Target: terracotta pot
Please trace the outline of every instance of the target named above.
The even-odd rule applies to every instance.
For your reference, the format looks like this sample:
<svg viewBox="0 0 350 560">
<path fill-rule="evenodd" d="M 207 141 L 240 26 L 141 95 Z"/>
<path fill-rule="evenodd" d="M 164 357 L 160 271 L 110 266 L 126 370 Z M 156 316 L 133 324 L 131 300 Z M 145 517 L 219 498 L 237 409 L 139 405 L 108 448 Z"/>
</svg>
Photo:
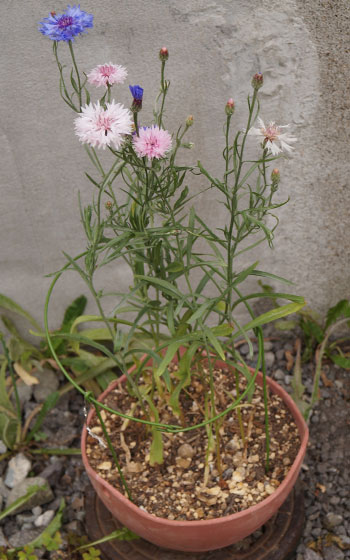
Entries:
<svg viewBox="0 0 350 560">
<path fill-rule="evenodd" d="M 234 543 L 244 538 L 262 526 L 268 519 L 274 515 L 286 499 L 296 482 L 306 450 L 308 439 L 308 428 L 298 408 L 286 391 L 271 379 L 267 378 L 268 384 L 271 391 L 280 396 L 290 411 L 298 428 L 301 442 L 300 448 L 293 464 L 286 477 L 275 492 L 259 503 L 241 512 L 219 518 L 209 520 L 177 521 L 156 517 L 140 509 L 104 480 L 93 470 L 88 461 L 86 453 L 86 445 L 87 431 L 85 425 L 83 430 L 81 444 L 83 462 L 90 480 L 99 497 L 111 513 L 124 525 L 145 539 L 161 547 L 176 550 L 198 552 L 218 549 Z M 99 397 L 100 402 L 117 386 L 117 382 L 113 382 Z M 92 408 L 87 419 L 88 425 L 91 421 L 95 412 Z M 262 386 L 262 375 L 259 371 L 257 378 L 257 383 Z M 227 368 L 227 364 L 218 360 L 215 365 Z"/>
</svg>

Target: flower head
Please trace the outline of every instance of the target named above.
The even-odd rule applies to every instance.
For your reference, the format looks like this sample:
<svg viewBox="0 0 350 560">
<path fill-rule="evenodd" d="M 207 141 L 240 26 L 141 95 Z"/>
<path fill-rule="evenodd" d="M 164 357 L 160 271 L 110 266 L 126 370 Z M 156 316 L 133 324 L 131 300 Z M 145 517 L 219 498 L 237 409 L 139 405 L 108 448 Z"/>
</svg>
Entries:
<svg viewBox="0 0 350 560">
<path fill-rule="evenodd" d="M 72 6 L 68 5 L 66 11 L 61 14 L 58 14 L 54 11 L 50 13 L 49 17 L 45 18 L 40 23 L 39 31 L 44 35 L 48 36 L 51 40 L 58 41 L 73 41 L 75 36 L 85 32 L 86 28 L 93 28 L 93 15 L 81 10 L 80 5 L 76 6 L 77 5 Z"/>
<path fill-rule="evenodd" d="M 288 152 L 290 153 L 294 148 L 288 144 L 297 142 L 297 138 L 287 133 L 282 132 L 282 129 L 288 128 L 291 125 L 278 126 L 273 122 L 271 122 L 265 127 L 264 123 L 260 117 L 258 118 L 259 128 L 252 127 L 248 132 L 248 134 L 257 136 L 261 139 L 264 147 L 274 156 L 284 151 Z"/>
<path fill-rule="evenodd" d="M 124 82 L 127 75 L 127 71 L 125 67 L 119 65 L 115 65 L 111 63 L 107 63 L 102 65 L 98 65 L 87 75 L 89 83 L 98 86 L 110 86 L 114 84 L 120 84 Z"/>
<path fill-rule="evenodd" d="M 263 85 L 263 74 L 259 72 L 254 75 L 252 79 L 252 86 L 255 90 L 259 90 Z"/>
<path fill-rule="evenodd" d="M 150 159 L 163 157 L 171 148 L 171 137 L 168 131 L 159 128 L 159 127 L 155 125 L 151 127 L 144 127 L 139 129 L 139 136 L 135 135 L 133 137 L 133 143 L 136 153 L 141 157 L 147 157 Z"/>
<path fill-rule="evenodd" d="M 129 88 L 131 93 L 133 97 L 133 104 L 132 102 L 131 110 L 135 113 L 139 112 L 142 108 L 143 91 L 144 91 L 142 87 L 138 85 L 134 85 L 134 86 L 129 85 Z"/>
<path fill-rule="evenodd" d="M 227 115 L 228 116 L 229 116 L 233 115 L 235 108 L 235 104 L 233 99 L 231 97 L 227 102 L 225 107 L 225 111 Z"/>
<path fill-rule="evenodd" d="M 82 113 L 75 120 L 75 131 L 81 142 L 89 144 L 94 147 L 99 147 L 114 146 L 118 151 L 123 141 L 125 135 L 131 134 L 132 130 L 132 116 L 129 110 L 122 105 L 113 101 L 106 104 L 106 110 L 98 102 L 94 104 L 91 103 L 82 108 Z"/>
<path fill-rule="evenodd" d="M 169 57 L 169 53 L 167 47 L 162 47 L 159 52 L 159 57 L 161 61 L 165 62 Z"/>
</svg>

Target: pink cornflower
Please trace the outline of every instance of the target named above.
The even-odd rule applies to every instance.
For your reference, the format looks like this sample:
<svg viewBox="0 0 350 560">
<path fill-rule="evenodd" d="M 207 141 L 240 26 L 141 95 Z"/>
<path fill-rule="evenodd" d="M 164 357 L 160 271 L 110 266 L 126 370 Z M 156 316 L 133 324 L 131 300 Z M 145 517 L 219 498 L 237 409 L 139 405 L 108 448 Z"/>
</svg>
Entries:
<svg viewBox="0 0 350 560">
<path fill-rule="evenodd" d="M 82 108 L 82 112 L 75 120 L 75 131 L 81 142 L 89 144 L 94 147 L 103 148 L 107 146 L 114 146 L 118 151 L 123 141 L 125 135 L 131 134 L 133 122 L 131 112 L 122 105 L 113 101 L 106 104 L 106 110 L 98 102 L 94 104 L 91 103 Z"/>
<path fill-rule="evenodd" d="M 282 132 L 282 129 L 289 128 L 290 125 L 278 126 L 273 122 L 271 122 L 265 127 L 264 123 L 260 117 L 258 118 L 259 128 L 251 128 L 248 133 L 248 134 L 257 136 L 262 140 L 263 144 L 273 156 L 285 151 L 290 153 L 294 148 L 288 144 L 297 142 L 297 138 L 287 133 Z"/>
<path fill-rule="evenodd" d="M 141 157 L 147 157 L 150 159 L 163 157 L 171 148 L 171 136 L 168 131 L 159 128 L 159 127 L 155 125 L 151 127 L 144 127 L 139 129 L 139 137 L 135 133 L 133 136 L 133 143 L 136 153 Z"/>
<path fill-rule="evenodd" d="M 119 65 L 115 65 L 111 63 L 107 63 L 102 65 L 99 65 L 92 70 L 88 75 L 88 82 L 98 87 L 103 86 L 107 87 L 108 85 L 119 84 L 123 83 L 125 80 L 127 75 L 127 71 L 125 67 Z"/>
</svg>

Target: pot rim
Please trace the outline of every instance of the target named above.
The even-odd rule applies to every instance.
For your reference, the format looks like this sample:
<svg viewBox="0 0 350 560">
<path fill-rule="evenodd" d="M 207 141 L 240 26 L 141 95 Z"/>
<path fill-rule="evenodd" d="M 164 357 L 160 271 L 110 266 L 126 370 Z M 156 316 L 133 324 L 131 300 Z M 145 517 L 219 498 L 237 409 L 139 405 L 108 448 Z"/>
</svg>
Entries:
<svg viewBox="0 0 350 560">
<path fill-rule="evenodd" d="M 234 519 L 244 518 L 245 515 L 258 512 L 276 499 L 282 493 L 294 475 L 295 470 L 300 468 L 306 451 L 309 434 L 309 429 L 304 419 L 295 402 L 282 386 L 268 376 L 266 376 L 268 386 L 281 397 L 291 413 L 298 428 L 299 436 L 301 440 L 298 452 L 286 476 L 278 488 L 270 495 L 258 503 L 239 512 L 224 516 L 210 519 L 181 521 L 183 520 L 171 520 L 153 515 L 142 509 L 126 497 L 119 491 L 101 477 L 98 474 L 91 466 L 88 460 L 86 452 L 87 428 L 95 414 L 95 410 L 91 409 L 84 424 L 81 439 L 81 445 L 82 459 L 87 473 L 94 478 L 98 477 L 100 484 L 110 492 L 118 497 L 118 499 L 145 520 L 149 520 L 153 522 L 160 522 L 170 527 L 200 527 L 229 522 Z M 125 375 L 120 378 L 110 383 L 106 390 L 99 396 L 98 400 L 101 401 L 117 386 L 126 379 Z M 262 379 L 262 374 L 259 370 L 257 379 Z M 222 360 L 216 360 L 216 363 L 224 364 L 227 366 Z M 253 367 L 248 369 L 255 371 Z"/>
</svg>

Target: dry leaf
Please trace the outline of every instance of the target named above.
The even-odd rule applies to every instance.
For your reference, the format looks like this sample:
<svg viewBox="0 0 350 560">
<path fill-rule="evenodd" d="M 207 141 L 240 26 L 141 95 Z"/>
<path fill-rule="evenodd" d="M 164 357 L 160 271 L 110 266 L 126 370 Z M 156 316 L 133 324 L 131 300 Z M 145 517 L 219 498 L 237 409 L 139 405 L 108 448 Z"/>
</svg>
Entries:
<svg viewBox="0 0 350 560">
<path fill-rule="evenodd" d="M 291 351 L 287 350 L 285 352 L 285 356 L 287 363 L 286 365 L 287 371 L 291 371 L 293 367 L 294 361 L 294 357 Z"/>
<path fill-rule="evenodd" d="M 22 379 L 24 383 L 28 386 L 34 385 L 39 383 L 39 380 L 24 369 L 18 362 L 14 362 L 14 368 L 19 377 Z"/>
<path fill-rule="evenodd" d="M 331 387 L 333 386 L 333 382 L 327 378 L 326 373 L 325 375 L 324 371 L 321 371 L 321 377 L 325 387 Z"/>
<path fill-rule="evenodd" d="M 316 488 L 320 489 L 322 493 L 325 493 L 326 491 L 326 486 L 323 485 L 319 483 L 317 483 L 316 486 Z"/>
</svg>

